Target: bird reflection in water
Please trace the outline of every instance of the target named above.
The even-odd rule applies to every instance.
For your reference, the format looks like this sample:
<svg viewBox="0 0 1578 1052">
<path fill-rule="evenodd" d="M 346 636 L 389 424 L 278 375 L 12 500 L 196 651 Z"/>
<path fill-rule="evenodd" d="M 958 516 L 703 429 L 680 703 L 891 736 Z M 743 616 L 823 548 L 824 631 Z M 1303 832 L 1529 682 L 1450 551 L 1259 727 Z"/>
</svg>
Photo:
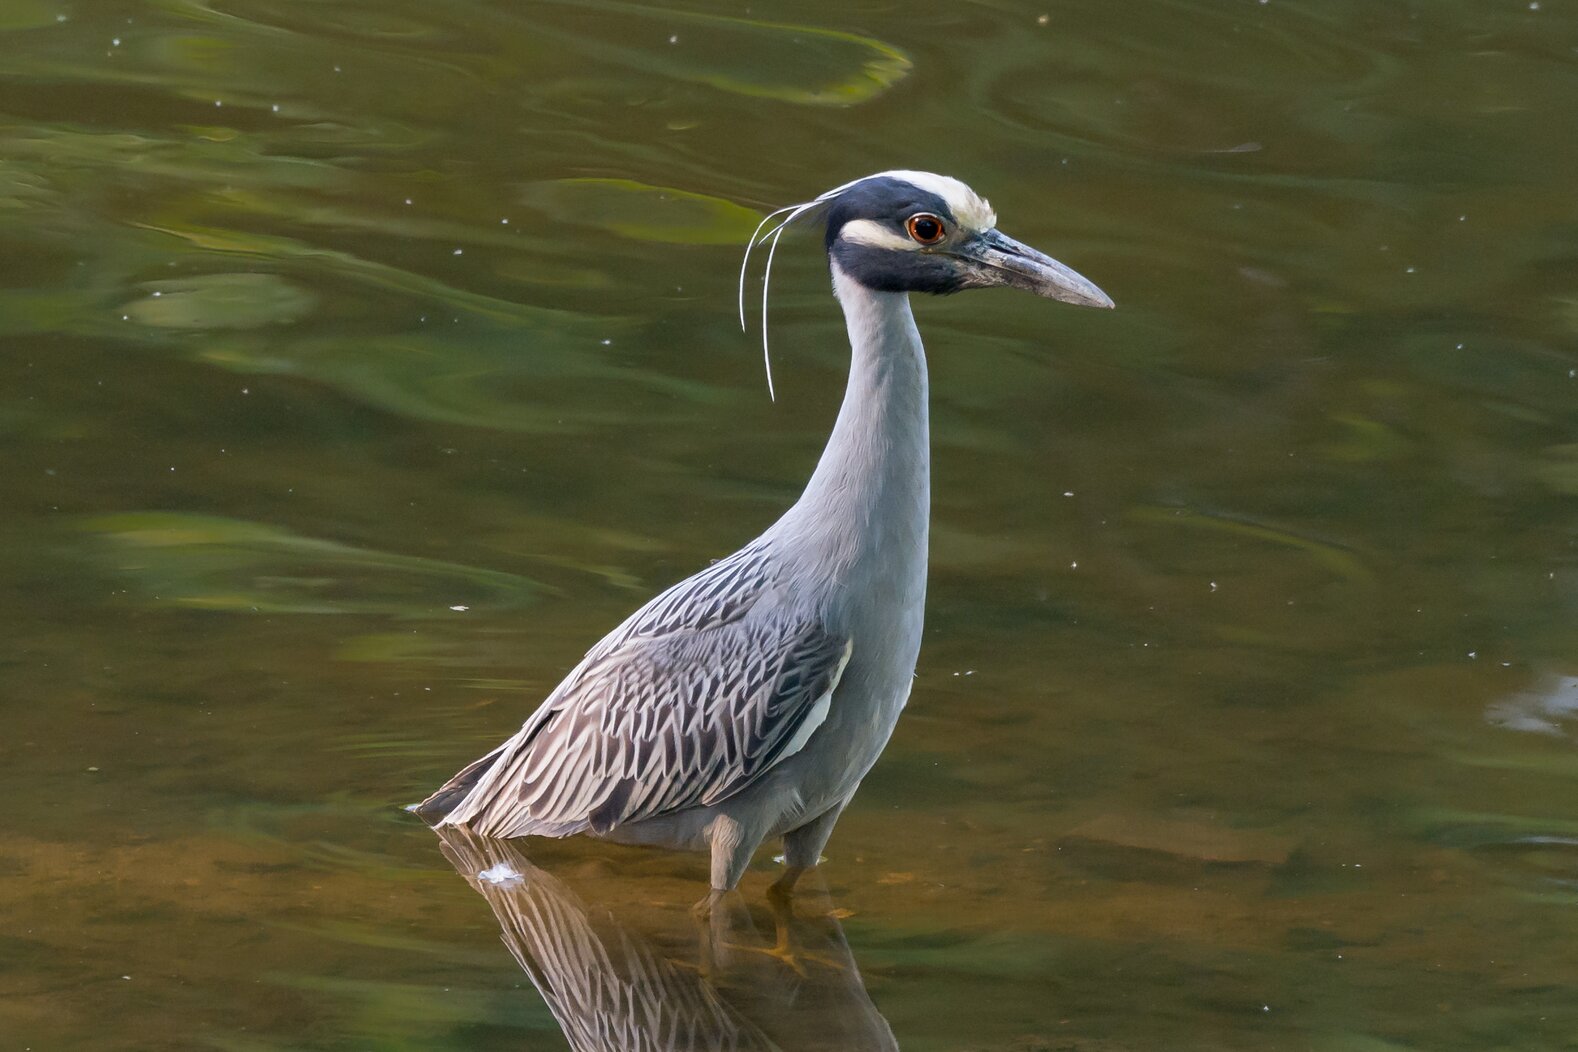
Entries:
<svg viewBox="0 0 1578 1052">
<path fill-rule="evenodd" d="M 821 880 L 808 881 L 792 902 L 775 904 L 772 936 L 762 935 L 737 892 L 703 919 L 685 910 L 667 910 L 637 902 L 588 905 L 556 877 L 529 863 L 512 842 L 480 837 L 456 827 L 438 828 L 444 855 L 493 909 L 506 945 L 545 1001 L 574 1052 L 699 1052 L 703 1050 L 885 1052 L 899 1048 L 891 1031 L 866 992 L 851 951 Z"/>
</svg>

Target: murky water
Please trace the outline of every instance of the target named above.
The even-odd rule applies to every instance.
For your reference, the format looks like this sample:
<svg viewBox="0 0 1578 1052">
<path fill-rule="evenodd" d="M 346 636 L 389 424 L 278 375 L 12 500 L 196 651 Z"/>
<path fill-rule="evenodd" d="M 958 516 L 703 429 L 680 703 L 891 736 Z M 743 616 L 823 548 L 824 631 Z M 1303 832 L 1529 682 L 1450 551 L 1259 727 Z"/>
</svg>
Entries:
<svg viewBox="0 0 1578 1052">
<path fill-rule="evenodd" d="M 5 670 L 0 765 L 10 804 L 0 866 L 0 1045 L 44 1049 L 521 1049 L 689 1047 L 1111 1052 L 1148 1049 L 1578 1049 L 1578 417 L 1578 14 L 1566 3 L 1189 0 L 947 5 L 309 2 L 305 0 L 11 0 L 0 7 L 0 568 Z M 590 643 L 645 597 L 754 535 L 796 496 L 832 421 L 847 355 L 814 235 L 784 242 L 775 276 L 776 405 L 732 313 L 740 244 L 762 211 L 889 166 L 945 170 L 990 195 L 1008 232 L 1068 260 L 1115 296 L 1111 315 L 995 292 L 919 304 L 934 381 L 935 529 L 928 637 L 909 713 L 829 846 L 830 862 L 789 925 L 804 959 L 779 962 L 765 851 L 732 913 L 704 932 L 686 910 L 705 885 L 702 860 L 578 842 L 444 845 L 400 809 L 514 727 Z M 628 1012 L 589 1017 L 588 989 L 618 992 Z"/>
</svg>

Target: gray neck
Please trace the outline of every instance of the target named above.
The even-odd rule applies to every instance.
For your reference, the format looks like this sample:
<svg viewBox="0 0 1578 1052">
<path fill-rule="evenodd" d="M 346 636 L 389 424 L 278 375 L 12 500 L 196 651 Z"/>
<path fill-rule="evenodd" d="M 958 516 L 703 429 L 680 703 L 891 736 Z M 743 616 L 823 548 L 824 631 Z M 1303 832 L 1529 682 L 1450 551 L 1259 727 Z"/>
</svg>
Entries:
<svg viewBox="0 0 1578 1052">
<path fill-rule="evenodd" d="M 886 576 L 924 584 L 929 508 L 929 446 L 927 369 L 922 345 L 906 293 L 874 292 L 843 273 L 836 262 L 832 264 L 833 286 L 846 317 L 853 357 L 845 396 L 829 441 L 803 495 L 774 530 L 794 534 L 805 554 L 833 579 L 849 583 L 856 579 Z"/>
</svg>

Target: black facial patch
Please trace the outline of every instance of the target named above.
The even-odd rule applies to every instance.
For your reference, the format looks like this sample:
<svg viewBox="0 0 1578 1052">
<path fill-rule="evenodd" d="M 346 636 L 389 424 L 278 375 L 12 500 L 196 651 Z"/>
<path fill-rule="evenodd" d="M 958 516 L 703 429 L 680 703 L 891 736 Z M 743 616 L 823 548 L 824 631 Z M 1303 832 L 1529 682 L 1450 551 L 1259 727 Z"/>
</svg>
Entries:
<svg viewBox="0 0 1578 1052">
<path fill-rule="evenodd" d="M 848 241 L 835 241 L 830 247 L 829 256 L 844 272 L 861 284 L 876 291 L 948 294 L 969 287 L 969 272 L 955 257 L 938 253 L 889 249 Z"/>
<path fill-rule="evenodd" d="M 887 176 L 863 180 L 830 202 L 827 218 L 826 245 L 830 250 L 846 222 L 862 219 L 876 221 L 901 236 L 907 236 L 904 232 L 904 220 L 918 212 L 926 212 L 940 216 L 951 230 L 957 223 L 944 199 L 901 179 Z"/>
<path fill-rule="evenodd" d="M 940 217 L 951 231 L 958 224 L 944 199 L 894 176 L 866 179 L 831 201 L 827 218 L 826 245 L 830 257 L 845 273 L 867 287 L 878 291 L 947 294 L 965 288 L 965 272 L 957 260 L 939 253 L 890 249 L 837 239 L 846 222 L 870 220 L 906 239 L 905 220 L 921 211 Z"/>
</svg>

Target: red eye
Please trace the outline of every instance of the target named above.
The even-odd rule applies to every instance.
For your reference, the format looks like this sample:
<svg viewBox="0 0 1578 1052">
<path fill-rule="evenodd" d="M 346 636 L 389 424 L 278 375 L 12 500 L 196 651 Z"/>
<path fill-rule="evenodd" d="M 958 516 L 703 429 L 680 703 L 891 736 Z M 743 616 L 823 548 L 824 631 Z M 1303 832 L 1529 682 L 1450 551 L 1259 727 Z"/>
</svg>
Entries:
<svg viewBox="0 0 1578 1052">
<path fill-rule="evenodd" d="M 937 216 L 927 213 L 917 213 L 906 220 L 906 229 L 913 240 L 922 245 L 933 245 L 942 240 L 946 233 L 946 229 L 943 223 Z"/>
</svg>

